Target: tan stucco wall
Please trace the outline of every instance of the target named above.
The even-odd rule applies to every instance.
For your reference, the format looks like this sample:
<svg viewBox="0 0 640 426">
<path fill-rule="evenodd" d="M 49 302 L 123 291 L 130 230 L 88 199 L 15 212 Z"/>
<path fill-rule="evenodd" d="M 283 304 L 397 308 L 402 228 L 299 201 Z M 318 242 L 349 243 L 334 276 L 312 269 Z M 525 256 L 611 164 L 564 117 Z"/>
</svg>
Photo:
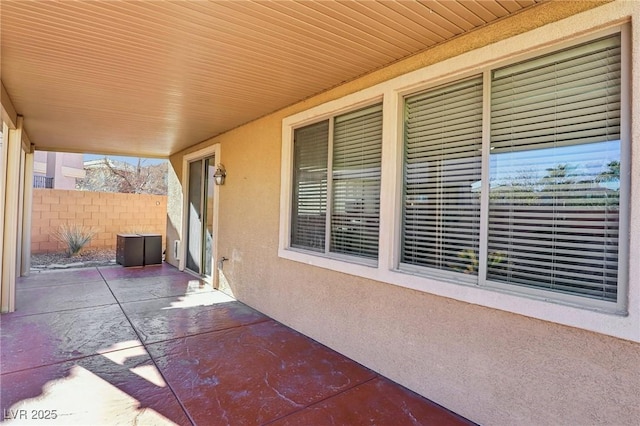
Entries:
<svg viewBox="0 0 640 426">
<path fill-rule="evenodd" d="M 218 253 L 228 259 L 222 272 L 234 296 L 251 306 L 462 415 L 483 424 L 637 424 L 640 414 L 640 344 L 445 298 L 278 258 L 281 137 L 282 120 L 290 115 L 439 61 L 563 18 L 595 6 L 587 2 L 550 3 L 393 65 L 229 132 L 174 156 L 171 162 L 180 178 L 183 155 L 212 144 L 220 143 L 222 160 L 228 172 L 227 183 L 220 188 L 219 203 Z M 181 196 L 178 189 L 172 199 L 174 203 Z"/>
<path fill-rule="evenodd" d="M 167 224 L 165 254 L 165 261 L 174 265 L 178 267 L 178 259 L 176 255 L 174 242 L 181 240 L 182 214 L 183 203 L 181 186 L 178 176 L 181 176 L 182 171 L 181 169 L 182 161 L 175 158 L 171 160 L 168 170 L 168 192 L 167 196 L 169 201 L 167 205 L 167 213 L 166 218 Z"/>
</svg>

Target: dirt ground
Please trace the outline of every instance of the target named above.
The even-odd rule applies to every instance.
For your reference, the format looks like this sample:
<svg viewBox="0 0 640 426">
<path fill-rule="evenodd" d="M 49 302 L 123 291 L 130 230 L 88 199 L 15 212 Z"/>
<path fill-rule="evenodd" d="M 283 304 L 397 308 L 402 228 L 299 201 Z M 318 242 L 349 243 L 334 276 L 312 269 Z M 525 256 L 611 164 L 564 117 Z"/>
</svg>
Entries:
<svg viewBox="0 0 640 426">
<path fill-rule="evenodd" d="M 35 269 L 45 268 L 57 265 L 78 267 L 87 266 L 95 266 L 115 264 L 115 249 L 84 249 L 77 255 L 70 257 L 64 252 L 47 253 L 37 254 L 32 254 L 31 261 L 31 267 Z"/>
</svg>

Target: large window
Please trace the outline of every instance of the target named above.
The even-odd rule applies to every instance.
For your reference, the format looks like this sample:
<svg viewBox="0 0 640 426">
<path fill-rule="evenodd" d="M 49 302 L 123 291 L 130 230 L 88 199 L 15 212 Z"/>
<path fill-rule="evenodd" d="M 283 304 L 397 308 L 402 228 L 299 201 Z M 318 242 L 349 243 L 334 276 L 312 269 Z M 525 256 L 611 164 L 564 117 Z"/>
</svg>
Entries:
<svg viewBox="0 0 640 426">
<path fill-rule="evenodd" d="M 492 280 L 605 300 L 616 301 L 617 291 L 621 148 L 620 143 L 620 36 L 617 35 L 526 62 L 495 70 L 492 81 L 490 191 L 488 250 L 494 261 L 489 263 L 487 277 Z"/>
<path fill-rule="evenodd" d="M 461 272 L 477 276 L 477 258 L 479 239 L 480 209 L 480 188 L 476 185 L 481 178 L 482 118 L 482 77 L 439 88 L 407 98 L 405 105 L 405 131 L 402 254 L 402 262 L 441 270 Z"/>
<path fill-rule="evenodd" d="M 637 325 L 639 319 L 637 257 L 639 218 L 630 213 L 640 191 L 632 182 L 639 149 L 634 149 L 632 104 L 638 96 L 632 75 L 631 25 L 614 25 L 581 37 L 592 29 L 592 24 L 576 20 L 571 28 L 559 25 L 556 32 L 542 31 L 503 40 L 501 49 L 487 46 L 408 73 L 295 114 L 283 120 L 282 180 L 279 256 L 297 262 L 436 295 L 633 340 L 640 341 Z M 379 104 L 365 108 L 354 106 Z"/>
<path fill-rule="evenodd" d="M 489 72 L 490 91 L 483 92 L 491 98 L 484 116 L 490 116 L 489 134 L 485 136 L 485 171 L 482 175 L 482 150 L 483 95 L 481 78 L 463 81 L 405 98 L 405 116 L 404 192 L 401 263 L 426 268 L 480 276 L 472 279 L 477 283 L 506 288 L 526 288 L 608 301 L 617 302 L 621 176 L 620 171 L 622 151 L 620 131 L 621 90 L 621 35 L 615 35 Z M 487 223 L 485 236 L 480 232 L 482 220 Z"/>
<path fill-rule="evenodd" d="M 382 106 L 378 105 L 335 117 L 294 130 L 294 165 L 291 240 L 291 247 L 315 251 L 328 254 L 377 260 L 378 252 L 380 201 L 380 180 L 382 136 Z"/>
</svg>

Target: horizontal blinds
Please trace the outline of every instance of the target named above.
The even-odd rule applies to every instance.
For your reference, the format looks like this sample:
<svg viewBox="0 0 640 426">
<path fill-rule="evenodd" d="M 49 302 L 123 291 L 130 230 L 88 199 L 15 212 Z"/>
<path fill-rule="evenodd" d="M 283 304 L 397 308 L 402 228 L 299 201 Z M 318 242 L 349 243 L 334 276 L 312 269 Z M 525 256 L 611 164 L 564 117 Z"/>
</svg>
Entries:
<svg viewBox="0 0 640 426">
<path fill-rule="evenodd" d="M 325 251 L 326 208 L 327 204 L 327 171 L 329 122 L 326 120 L 294 131 L 294 163 L 291 242 L 291 246 L 309 249 L 321 252 Z"/>
<path fill-rule="evenodd" d="M 491 146 L 494 153 L 523 149 L 540 148 L 619 139 L 620 113 L 620 84 L 621 62 L 620 36 L 616 35 L 524 63 L 517 64 L 494 71 L 492 84 L 491 113 Z"/>
<path fill-rule="evenodd" d="M 436 89 L 407 98 L 405 102 L 405 132 L 402 251 L 400 260 L 404 263 L 477 275 L 480 207 L 479 201 L 481 172 L 482 123 L 482 78 L 478 77 Z"/>
<path fill-rule="evenodd" d="M 537 59 L 498 70 L 493 73 L 492 89 L 490 174 L 491 178 L 488 243 L 489 256 L 487 278 L 491 280 L 611 301 L 617 301 L 620 175 L 620 36 L 616 35 Z"/>
<path fill-rule="evenodd" d="M 331 243 L 330 252 L 377 259 L 378 254 L 380 198 L 380 179 L 382 140 L 382 104 L 337 117 L 334 122 L 332 184 Z"/>
</svg>

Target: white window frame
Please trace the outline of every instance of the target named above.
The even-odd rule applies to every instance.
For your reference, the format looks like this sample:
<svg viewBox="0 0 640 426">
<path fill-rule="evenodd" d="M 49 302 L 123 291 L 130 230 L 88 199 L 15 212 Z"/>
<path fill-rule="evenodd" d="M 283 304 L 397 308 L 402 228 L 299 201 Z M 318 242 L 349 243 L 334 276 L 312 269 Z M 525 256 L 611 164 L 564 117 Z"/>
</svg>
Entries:
<svg viewBox="0 0 640 426">
<path fill-rule="evenodd" d="M 334 173 L 333 162 L 334 138 L 334 131 L 335 119 L 347 114 L 371 107 L 377 106 L 381 103 L 381 99 L 375 99 L 371 102 L 366 102 L 348 110 L 314 119 L 310 122 L 306 122 L 302 125 L 295 125 L 292 129 L 292 141 L 295 135 L 295 130 L 310 125 L 322 122 L 328 119 L 328 150 L 327 173 L 327 183 L 325 228 L 325 244 L 324 251 L 316 251 L 302 247 L 293 247 L 290 245 L 291 237 L 291 229 L 293 206 L 293 174 L 295 166 L 293 158 L 294 154 L 293 145 L 290 153 L 291 157 L 291 173 L 289 186 L 291 186 L 290 200 L 289 224 L 286 244 L 289 250 L 296 251 L 314 256 L 319 256 L 363 265 L 373 267 L 377 267 L 377 260 L 367 257 L 336 252 L 331 250 L 332 227 L 331 223 L 333 210 L 332 211 L 333 199 L 333 177 Z"/>
<path fill-rule="evenodd" d="M 627 171 L 631 177 L 630 182 L 620 190 L 628 196 L 627 210 L 621 213 L 621 225 L 629 230 L 629 241 L 620 234 L 620 244 L 629 248 L 621 250 L 622 273 L 619 277 L 618 291 L 626 296 L 618 307 L 610 310 L 550 294 L 548 298 L 537 294 L 529 294 L 516 286 L 512 289 L 472 285 L 462 282 L 457 285 L 455 278 L 431 276 L 407 268 L 399 269 L 402 185 L 403 107 L 404 97 L 422 90 L 456 81 L 512 63 L 518 62 L 618 32 L 622 34 L 622 67 L 630 73 L 632 54 L 637 63 L 640 52 L 633 49 L 631 39 L 640 39 L 640 29 L 620 22 L 640 18 L 640 11 L 632 7 L 622 8 L 616 3 L 598 8 L 429 66 L 285 118 L 282 123 L 282 153 L 279 256 L 286 259 L 470 303 L 640 342 L 640 264 L 628 260 L 640 258 L 640 214 L 640 167 L 634 165 L 640 164 L 640 122 L 630 120 L 631 99 L 640 99 L 640 87 L 632 85 L 633 77 L 623 79 L 621 129 L 622 146 L 631 146 L 631 157 Z M 291 204 L 293 129 L 377 101 L 383 98 L 383 137 L 379 255 L 377 268 L 300 252 L 289 247 Z M 490 120 L 484 120 L 485 135 L 489 134 Z M 640 72 L 634 71 L 636 79 Z"/>
<path fill-rule="evenodd" d="M 324 120 L 330 120 L 329 131 L 329 151 L 332 151 L 332 139 L 333 119 L 341 115 L 377 104 L 382 101 L 382 96 L 375 96 L 369 97 L 365 96 L 361 98 L 356 98 L 344 108 L 333 108 L 327 104 L 325 108 L 317 109 L 301 120 L 291 121 L 287 118 L 283 122 L 283 135 L 285 135 L 285 126 L 288 143 L 283 143 L 283 150 L 282 155 L 283 165 L 281 178 L 282 184 L 289 190 L 281 192 L 280 245 L 279 256 L 332 269 L 345 262 L 354 267 L 369 269 L 377 268 L 377 261 L 370 259 L 330 252 L 328 248 L 329 239 L 326 240 L 325 252 L 318 252 L 298 247 L 290 247 L 293 204 L 293 190 L 294 152 L 293 146 L 294 142 L 294 134 L 296 129 L 320 122 Z M 327 199 L 327 207 L 331 199 L 329 192 L 331 189 L 329 184 Z M 331 168 L 331 155 L 327 166 Z M 331 220 L 330 215 L 327 211 L 327 221 Z M 327 235 L 329 235 L 330 226 L 327 226 Z M 381 192 L 381 208 L 383 201 Z M 384 104 L 383 106 L 383 121 L 384 119 Z M 383 143 L 383 157 L 384 155 L 384 141 Z M 328 178 L 332 173 L 328 171 Z"/>
<path fill-rule="evenodd" d="M 477 275 L 471 276 L 457 272 L 443 270 L 399 262 L 398 271 L 438 278 L 444 281 L 467 283 L 504 292 L 563 303 L 620 315 L 627 315 L 627 300 L 623 297 L 626 293 L 627 276 L 624 272 L 628 268 L 627 243 L 623 237 L 628 234 L 628 179 L 622 179 L 620 194 L 619 244 L 620 272 L 618 279 L 618 301 L 614 302 L 588 298 L 582 295 L 557 292 L 523 286 L 513 283 L 494 281 L 486 277 L 489 217 L 489 173 L 491 109 L 492 72 L 501 67 L 550 53 L 613 34 L 621 34 L 621 39 L 625 38 L 625 30 L 621 27 L 597 33 L 597 36 L 588 37 L 579 41 L 555 46 L 521 57 L 517 61 L 509 60 L 490 67 L 475 75 L 483 77 L 483 120 L 482 177 L 479 240 L 479 270 Z M 621 174 L 628 177 L 629 163 L 629 135 L 624 132 L 629 126 L 625 118 L 621 118 Z M 628 88 L 624 85 L 629 82 L 628 70 L 622 70 L 621 95 L 622 99 Z M 623 110 L 628 107 L 623 98 L 621 102 Z M 454 84 L 464 79 L 459 79 L 452 82 Z M 623 41 L 622 51 L 626 50 Z M 447 83 L 439 87 L 448 87 Z"/>
</svg>

